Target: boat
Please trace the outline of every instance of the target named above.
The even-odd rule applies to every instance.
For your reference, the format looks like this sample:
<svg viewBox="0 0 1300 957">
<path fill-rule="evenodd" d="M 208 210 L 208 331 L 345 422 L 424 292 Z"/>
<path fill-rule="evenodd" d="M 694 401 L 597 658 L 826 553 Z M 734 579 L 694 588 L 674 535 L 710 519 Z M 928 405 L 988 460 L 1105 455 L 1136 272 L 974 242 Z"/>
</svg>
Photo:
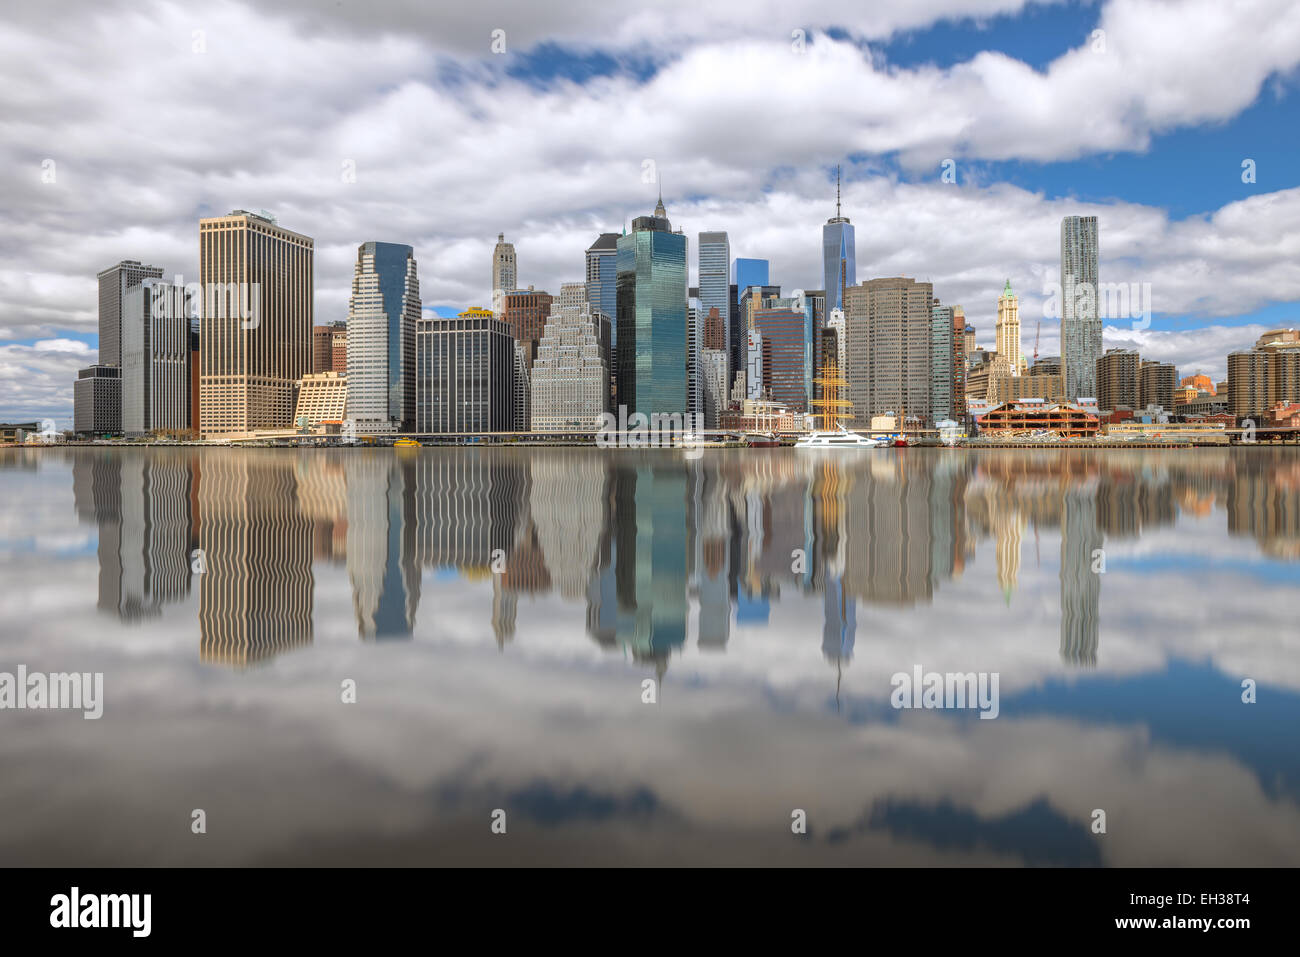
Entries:
<svg viewBox="0 0 1300 957">
<path fill-rule="evenodd" d="M 868 437 L 848 430 L 841 426 L 835 431 L 813 431 L 796 440 L 795 447 L 806 449 L 839 448 L 873 448 L 884 447 L 888 445 L 886 441 Z"/>
<path fill-rule="evenodd" d="M 407 438 L 399 438 L 394 443 L 394 448 L 418 448 L 422 446 L 418 440 Z"/>
<path fill-rule="evenodd" d="M 743 435 L 743 440 L 746 446 L 752 448 L 771 448 L 780 447 L 782 443 L 779 438 L 775 433 L 767 432 L 748 432 Z"/>
</svg>

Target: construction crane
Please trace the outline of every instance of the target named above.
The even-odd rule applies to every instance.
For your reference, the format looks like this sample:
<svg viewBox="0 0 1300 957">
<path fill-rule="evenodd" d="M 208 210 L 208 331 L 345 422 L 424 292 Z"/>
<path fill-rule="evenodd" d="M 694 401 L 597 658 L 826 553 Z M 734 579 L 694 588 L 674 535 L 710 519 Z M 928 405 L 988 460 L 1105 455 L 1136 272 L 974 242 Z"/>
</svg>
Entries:
<svg viewBox="0 0 1300 957">
<path fill-rule="evenodd" d="M 1037 321 L 1036 327 L 1035 344 L 1033 354 L 1033 360 L 1035 364 L 1038 360 L 1039 350 L 1039 341 L 1041 333 L 1041 316 Z"/>
</svg>

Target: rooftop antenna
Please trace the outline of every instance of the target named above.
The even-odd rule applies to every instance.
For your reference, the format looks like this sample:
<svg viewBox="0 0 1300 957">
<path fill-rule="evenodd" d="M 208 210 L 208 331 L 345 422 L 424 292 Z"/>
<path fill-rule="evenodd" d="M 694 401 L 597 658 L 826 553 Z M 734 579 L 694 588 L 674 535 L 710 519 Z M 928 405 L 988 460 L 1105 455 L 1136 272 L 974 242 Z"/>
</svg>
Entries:
<svg viewBox="0 0 1300 957">
<path fill-rule="evenodd" d="M 841 167 L 837 163 L 837 184 L 836 217 L 837 219 L 841 218 L 841 195 L 840 191 L 841 177 Z"/>
</svg>

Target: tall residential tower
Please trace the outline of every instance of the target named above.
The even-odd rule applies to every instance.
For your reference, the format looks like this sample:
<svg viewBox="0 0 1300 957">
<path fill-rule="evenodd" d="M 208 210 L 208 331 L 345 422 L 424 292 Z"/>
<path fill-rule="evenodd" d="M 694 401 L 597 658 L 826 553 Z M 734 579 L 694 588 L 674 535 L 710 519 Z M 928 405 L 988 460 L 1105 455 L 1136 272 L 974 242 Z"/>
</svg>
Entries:
<svg viewBox="0 0 1300 957">
<path fill-rule="evenodd" d="M 1096 216 L 1066 216 L 1061 221 L 1061 339 L 1066 398 L 1072 402 L 1080 397 L 1097 397 L 1096 364 L 1102 355 L 1102 324 L 1098 308 L 1098 225 Z"/>
</svg>

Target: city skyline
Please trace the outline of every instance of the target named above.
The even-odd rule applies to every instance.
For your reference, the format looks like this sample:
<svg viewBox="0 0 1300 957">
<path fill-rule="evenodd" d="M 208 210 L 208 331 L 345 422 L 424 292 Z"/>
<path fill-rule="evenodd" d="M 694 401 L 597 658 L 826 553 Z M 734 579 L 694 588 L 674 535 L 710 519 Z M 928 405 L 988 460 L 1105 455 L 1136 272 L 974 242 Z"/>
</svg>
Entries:
<svg viewBox="0 0 1300 957">
<path fill-rule="evenodd" d="M 12 249 L 0 286 L 0 418 L 71 420 L 71 379 L 96 360 L 94 273 L 132 258 L 193 279 L 199 275 L 192 223 L 236 208 L 265 209 L 316 242 L 316 322 L 343 319 L 357 244 L 377 235 L 415 248 L 426 304 L 443 313 L 492 304 L 486 263 L 499 233 L 518 248 L 518 283 L 552 291 L 581 277 L 583 249 L 651 207 L 661 186 L 675 225 L 688 236 L 727 231 L 732 258 L 767 258 L 782 290 L 818 287 L 823 265 L 819 229 L 834 213 L 835 168 L 843 166 L 842 209 L 855 228 L 857 280 L 905 276 L 933 284 L 936 297 L 963 307 L 983 346 L 991 344 L 998 292 L 1008 276 L 1018 293 L 1026 338 L 1059 266 L 1059 227 L 1065 215 L 1099 217 L 1102 281 L 1151 282 L 1151 328 L 1104 322 L 1105 347 L 1124 346 L 1220 381 L 1229 355 L 1270 329 L 1294 324 L 1300 284 L 1294 265 L 1300 215 L 1292 123 L 1300 20 L 1286 4 L 1261 2 L 1227 11 L 1114 0 L 1097 5 L 950 4 L 939 18 L 890 9 L 870 15 L 815 7 L 789 26 L 748 13 L 743 28 L 719 31 L 713 15 L 673 3 L 641 30 L 594 30 L 600 23 L 531 17 L 525 9 L 476 12 L 436 33 L 381 3 L 359 28 L 347 12 L 266 15 L 237 3 L 196 23 L 167 3 L 145 4 L 146 17 L 125 37 L 107 30 L 114 4 L 74 11 L 89 27 L 45 38 L 21 15 L 4 28 L 16 54 L 3 69 L 38 80 L 42 98 L 6 111 L 16 134 L 4 149 L 14 187 L 7 209 Z M 138 105 L 188 130 L 163 153 L 136 158 L 119 149 L 120 131 L 139 124 Z M 1094 91 L 1089 124 L 1045 120 L 1015 102 L 1020 85 L 1029 83 L 1061 115 L 1084 85 Z M 437 116 L 437 162 L 421 145 L 435 133 L 423 120 L 396 149 L 376 150 L 372 134 L 392 111 Z M 305 82 L 319 98 L 338 102 L 338 115 L 322 124 L 280 93 Z M 68 85 L 49 66 L 70 59 L 99 70 L 107 81 L 90 93 Z M 890 106 L 851 104 L 833 121 L 807 108 L 850 87 Z M 1188 59 L 1236 63 L 1233 84 L 1184 77 Z M 314 30 L 338 68 L 306 79 L 293 65 L 308 56 Z M 213 71 L 234 52 L 255 63 L 267 44 L 280 51 L 276 69 Z M 715 90 L 728 115 L 719 124 L 709 97 L 665 102 L 680 88 Z M 242 142 L 233 146 L 224 117 L 232 104 L 247 105 Z M 179 82 L 137 88 L 145 59 Z M 1042 354 L 1061 354 L 1057 322 L 1043 320 Z M 505 146 L 539 136 L 555 144 L 541 156 Z M 923 135 L 913 125 L 923 108 L 938 112 Z M 573 109 L 594 126 L 579 130 L 562 118 Z M 490 49 L 496 26 L 505 29 L 505 51 Z M 809 124 L 797 138 L 779 134 L 795 122 Z M 688 283 L 698 284 L 696 258 L 690 256 Z M 1151 44 L 1161 34 L 1179 37 L 1177 45 Z"/>
</svg>

